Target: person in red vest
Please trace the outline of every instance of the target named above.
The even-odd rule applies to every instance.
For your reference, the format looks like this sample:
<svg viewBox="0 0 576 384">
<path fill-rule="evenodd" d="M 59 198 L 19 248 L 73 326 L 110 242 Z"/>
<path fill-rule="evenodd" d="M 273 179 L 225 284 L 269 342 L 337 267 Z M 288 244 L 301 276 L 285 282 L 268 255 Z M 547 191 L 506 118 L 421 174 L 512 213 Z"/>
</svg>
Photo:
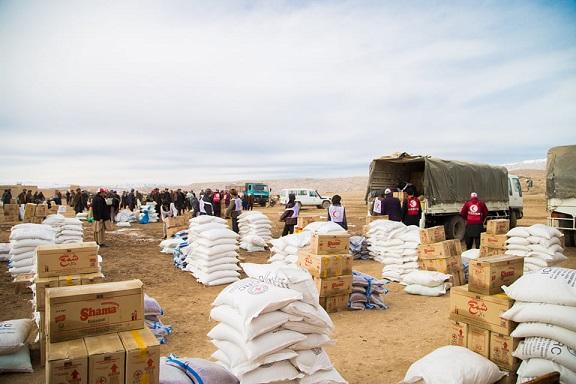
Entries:
<svg viewBox="0 0 576 384">
<path fill-rule="evenodd" d="M 414 192 L 410 189 L 407 193 L 407 198 L 403 202 L 402 210 L 403 212 L 403 220 L 402 220 L 405 225 L 412 225 L 419 226 L 422 211 L 420 201 L 417 197 L 414 196 Z"/>
<path fill-rule="evenodd" d="M 466 221 L 465 240 L 467 249 L 471 249 L 474 243 L 475 248 L 479 248 L 480 244 L 480 235 L 483 230 L 483 223 L 488 214 L 488 210 L 484 202 L 480 201 L 478 198 L 477 193 L 472 192 L 469 201 L 466 202 L 461 210 L 460 214 Z"/>
</svg>

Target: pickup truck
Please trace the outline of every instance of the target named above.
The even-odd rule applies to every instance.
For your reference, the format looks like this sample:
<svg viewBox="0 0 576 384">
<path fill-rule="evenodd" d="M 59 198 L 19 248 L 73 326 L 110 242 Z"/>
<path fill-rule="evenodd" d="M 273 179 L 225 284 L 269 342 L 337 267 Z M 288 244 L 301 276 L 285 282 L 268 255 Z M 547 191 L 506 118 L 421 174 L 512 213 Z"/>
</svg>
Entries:
<svg viewBox="0 0 576 384">
<path fill-rule="evenodd" d="M 318 208 L 322 208 L 327 209 L 331 203 L 331 199 L 327 197 L 322 197 L 317 191 L 313 189 L 299 188 L 293 188 L 289 189 L 285 189 L 281 190 L 280 195 L 280 203 L 284 205 L 288 202 L 288 198 L 289 194 L 294 194 L 296 197 L 296 202 L 303 206 L 315 206 Z"/>
<path fill-rule="evenodd" d="M 421 225 L 427 226 L 444 225 L 447 238 L 463 239 L 466 224 L 459 213 L 463 205 L 469 198 L 471 192 L 476 192 L 481 200 L 485 202 L 489 211 L 488 218 L 510 218 L 512 228 L 523 215 L 523 202 L 521 186 L 519 178 L 508 174 L 506 167 L 439 159 L 428 156 L 409 155 L 405 152 L 375 159 L 370 164 L 368 184 L 365 199 L 371 205 L 373 199 L 387 188 L 396 191 L 398 186 L 408 183 L 414 187 L 422 202 L 423 218 Z"/>
</svg>

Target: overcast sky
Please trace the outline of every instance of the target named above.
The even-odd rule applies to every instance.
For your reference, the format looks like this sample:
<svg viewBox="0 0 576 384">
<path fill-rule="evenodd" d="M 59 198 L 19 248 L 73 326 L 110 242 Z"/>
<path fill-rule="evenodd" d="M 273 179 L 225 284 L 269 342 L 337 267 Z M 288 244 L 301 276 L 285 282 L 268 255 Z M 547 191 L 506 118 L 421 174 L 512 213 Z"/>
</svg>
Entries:
<svg viewBox="0 0 576 384">
<path fill-rule="evenodd" d="M 0 1 L 0 182 L 32 181 L 38 183 L 182 183 L 244 179 L 367 175 L 370 159 L 397 151 L 497 164 L 543 158 L 550 146 L 576 143 L 576 2 L 532 1 L 187 1 L 14 1 Z"/>
</svg>

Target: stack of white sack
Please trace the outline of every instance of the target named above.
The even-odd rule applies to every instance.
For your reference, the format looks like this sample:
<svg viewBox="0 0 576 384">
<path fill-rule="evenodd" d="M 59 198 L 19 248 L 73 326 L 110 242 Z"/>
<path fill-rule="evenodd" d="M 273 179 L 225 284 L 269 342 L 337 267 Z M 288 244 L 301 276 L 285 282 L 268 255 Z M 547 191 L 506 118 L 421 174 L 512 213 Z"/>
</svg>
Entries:
<svg viewBox="0 0 576 384">
<path fill-rule="evenodd" d="M 42 224 L 51 226 L 55 231 L 55 244 L 78 243 L 83 241 L 83 229 L 82 222 L 76 218 L 67 218 L 59 214 L 49 215 L 42 223 Z"/>
<path fill-rule="evenodd" d="M 173 254 L 174 250 L 179 247 L 181 243 L 186 243 L 186 240 L 178 237 L 176 238 L 172 238 L 166 239 L 161 241 L 159 245 L 161 249 L 161 253 L 169 254 Z"/>
<path fill-rule="evenodd" d="M 561 374 L 560 383 L 576 383 L 576 315 L 576 270 L 564 268 L 551 267 L 523 275 L 511 285 L 502 289 L 510 297 L 516 301 L 512 307 L 501 315 L 502 318 L 520 323 L 510 336 L 524 338 L 512 354 L 523 361 L 518 370 L 519 382 L 523 382 L 546 373 L 556 371 Z"/>
<path fill-rule="evenodd" d="M 449 281 L 451 277 L 450 275 L 434 271 L 422 271 L 413 271 L 407 274 L 403 278 L 403 284 L 406 284 L 405 291 L 410 294 L 428 296 L 441 296 L 447 293 L 452 284 Z"/>
<path fill-rule="evenodd" d="M 88 212 L 80 212 L 76 214 L 76 218 L 80 220 L 85 221 L 88 219 Z"/>
<path fill-rule="evenodd" d="M 37 246 L 55 244 L 55 231 L 51 226 L 42 224 L 35 224 L 28 223 L 15 225 L 12 229 L 10 236 L 11 248 L 10 253 L 9 271 L 13 277 L 21 274 L 36 273 L 35 260 L 35 251 Z"/>
<path fill-rule="evenodd" d="M 164 314 L 164 312 L 157 300 L 151 297 L 144 293 L 144 314 L 145 324 L 151 331 L 156 337 L 160 344 L 166 344 L 167 342 L 166 337 L 172 333 L 172 327 L 166 325 L 162 323 L 161 318 Z"/>
<path fill-rule="evenodd" d="M 272 238 L 271 232 L 272 224 L 269 218 L 262 213 L 257 211 L 245 211 L 239 215 L 238 220 L 240 239 L 240 248 L 244 249 L 250 252 L 264 251 L 267 244 Z"/>
<path fill-rule="evenodd" d="M 369 244 L 369 249 L 375 260 L 384 264 L 382 277 L 397 282 L 402 281 L 404 275 L 414 271 L 418 270 L 418 246 L 420 242 L 419 228 L 416 226 L 407 226 L 400 222 L 385 220 L 375 220 L 368 225 L 367 239 Z"/>
<path fill-rule="evenodd" d="M 119 223 L 121 222 L 125 222 L 129 223 L 132 222 L 136 222 L 138 219 L 135 213 L 128 209 L 122 209 L 116 214 L 115 221 Z"/>
<path fill-rule="evenodd" d="M 11 248 L 10 243 L 0 243 L 0 262 L 5 261 L 9 261 L 10 257 L 9 253 Z"/>
<path fill-rule="evenodd" d="M 158 214 L 156 211 L 156 202 L 147 202 L 146 204 L 141 206 L 140 210 L 140 214 L 138 216 L 138 220 L 141 220 L 144 216 L 144 212 L 145 210 L 148 214 L 148 221 L 152 223 L 153 222 L 158 222 L 159 220 Z"/>
<path fill-rule="evenodd" d="M 469 267 L 469 262 L 472 260 L 478 259 L 480 256 L 480 250 L 478 249 L 473 249 L 475 248 L 462 252 L 461 257 L 465 277 L 465 281 L 468 281 Z"/>
<path fill-rule="evenodd" d="M 31 338 L 30 335 L 34 327 L 34 322 L 30 319 L 19 319 L 0 322 L 0 374 L 12 372 L 33 372 L 28 345 Z"/>
<path fill-rule="evenodd" d="M 183 249 L 183 253 L 187 255 L 185 260 L 187 264 L 185 270 L 190 271 L 200 283 L 207 285 L 217 285 L 226 284 L 238 281 L 240 276 L 238 262 L 237 244 L 238 234 L 227 228 L 226 220 L 213 216 L 203 215 L 190 220 L 188 241 L 189 245 Z"/>
<path fill-rule="evenodd" d="M 568 258 L 563 254 L 560 238 L 562 233 L 555 228 L 540 224 L 536 224 L 529 227 L 517 227 L 512 229 L 507 233 L 508 239 L 506 243 L 507 250 L 504 254 L 524 257 L 524 271 L 529 272 L 556 265 Z"/>
<path fill-rule="evenodd" d="M 333 327 L 330 317 L 318 304 L 306 303 L 303 293 L 291 288 L 283 288 L 255 278 L 247 278 L 226 287 L 214 301 L 210 317 L 220 323 L 207 334 L 218 349 L 212 356 L 220 364 L 237 376 L 241 384 L 251 384 L 285 382 L 305 384 L 328 383 L 338 384 L 346 382 L 334 368 L 327 354 L 322 348 L 333 343 L 329 336 Z M 284 269 L 284 273 L 301 273 L 296 269 L 289 267 Z M 317 292 L 307 292 L 307 297 L 314 297 Z"/>
<path fill-rule="evenodd" d="M 352 293 L 350 295 L 348 307 L 353 310 L 378 309 L 387 309 L 388 307 L 384 302 L 382 296 L 388 293 L 388 291 L 384 286 L 388 284 L 389 280 L 378 280 L 371 276 L 358 271 L 353 271 Z"/>
<path fill-rule="evenodd" d="M 306 226 L 302 232 L 285 236 L 280 238 L 271 240 L 270 242 L 273 246 L 271 249 L 272 255 L 268 261 L 273 264 L 280 264 L 297 266 L 297 264 L 300 250 L 310 245 L 311 237 L 316 233 L 321 234 L 345 232 L 341 226 L 333 222 L 313 222 Z"/>
</svg>

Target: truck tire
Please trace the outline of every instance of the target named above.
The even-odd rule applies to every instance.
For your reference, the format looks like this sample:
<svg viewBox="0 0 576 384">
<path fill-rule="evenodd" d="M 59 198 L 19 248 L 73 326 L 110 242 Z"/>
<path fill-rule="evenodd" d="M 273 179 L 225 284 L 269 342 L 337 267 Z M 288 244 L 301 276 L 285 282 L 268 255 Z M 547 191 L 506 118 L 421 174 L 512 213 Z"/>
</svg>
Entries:
<svg viewBox="0 0 576 384">
<path fill-rule="evenodd" d="M 465 222 L 463 218 L 459 214 L 451 217 L 444 223 L 446 238 L 449 239 L 454 239 L 463 240 L 465 233 Z"/>
<path fill-rule="evenodd" d="M 320 206 L 324 209 L 328 209 L 331 204 L 330 201 L 327 200 L 322 202 L 322 206 Z"/>
<path fill-rule="evenodd" d="M 510 221 L 509 225 L 510 229 L 515 228 L 517 225 L 517 215 L 516 211 L 512 210 L 510 212 L 509 222 Z"/>
</svg>

